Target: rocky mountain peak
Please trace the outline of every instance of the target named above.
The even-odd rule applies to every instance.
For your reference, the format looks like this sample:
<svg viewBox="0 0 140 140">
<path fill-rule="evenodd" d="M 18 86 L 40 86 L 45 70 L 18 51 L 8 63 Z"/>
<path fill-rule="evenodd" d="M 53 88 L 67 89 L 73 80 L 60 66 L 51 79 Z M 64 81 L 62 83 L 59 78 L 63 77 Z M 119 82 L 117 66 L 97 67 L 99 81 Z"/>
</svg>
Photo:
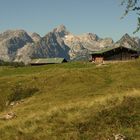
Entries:
<svg viewBox="0 0 140 140">
<path fill-rule="evenodd" d="M 8 30 L 0 34 L 1 37 L 5 37 L 9 38 L 10 37 L 17 36 L 27 33 L 23 30 Z"/>
<path fill-rule="evenodd" d="M 16 55 L 18 49 L 22 48 L 23 47 L 28 43 L 33 43 L 33 42 L 32 38 L 28 35 L 26 31 L 22 30 L 8 30 L 0 34 L 0 59 L 6 61 L 13 61 Z"/>
<path fill-rule="evenodd" d="M 135 40 L 135 43 L 136 41 L 140 49 L 140 38 L 138 37 L 137 37 L 132 38 Z"/>
<path fill-rule="evenodd" d="M 97 41 L 99 38 L 96 34 L 90 33 L 89 33 L 84 34 L 86 35 L 88 39 Z"/>
<path fill-rule="evenodd" d="M 21 40 L 26 41 L 32 42 L 32 40 L 30 36 L 28 35 L 26 31 L 22 30 L 8 30 L 0 34 L 0 41 L 3 40 L 7 39 L 6 40 L 8 39 L 17 38 L 23 39 Z"/>
<path fill-rule="evenodd" d="M 111 38 L 103 38 L 105 39 L 100 39 L 99 42 L 100 42 L 100 46 L 101 48 L 106 47 L 111 47 L 114 43 L 113 39 Z"/>
<path fill-rule="evenodd" d="M 32 38 L 34 42 L 38 42 L 41 38 L 42 37 L 38 34 L 34 32 L 34 33 L 31 34 L 31 38 Z"/>
<path fill-rule="evenodd" d="M 63 25 L 60 25 L 56 28 L 58 32 L 60 32 L 66 30 L 66 26 L 62 24 Z"/>
<path fill-rule="evenodd" d="M 117 40 L 116 44 L 120 44 L 124 46 L 129 48 L 133 47 L 134 48 L 138 48 L 138 43 L 134 40 L 136 39 L 134 39 L 126 33 L 126 34 L 122 36 L 122 37 L 118 42 Z"/>
<path fill-rule="evenodd" d="M 130 34 L 125 33 L 127 34 L 124 34 L 120 40 L 121 41 L 128 40 L 132 38 L 128 35 Z"/>
<path fill-rule="evenodd" d="M 64 36 L 70 34 L 70 33 L 64 25 L 61 25 L 59 26 L 52 31 L 55 33 L 55 34 L 60 36 L 61 37 L 66 37 Z"/>
</svg>

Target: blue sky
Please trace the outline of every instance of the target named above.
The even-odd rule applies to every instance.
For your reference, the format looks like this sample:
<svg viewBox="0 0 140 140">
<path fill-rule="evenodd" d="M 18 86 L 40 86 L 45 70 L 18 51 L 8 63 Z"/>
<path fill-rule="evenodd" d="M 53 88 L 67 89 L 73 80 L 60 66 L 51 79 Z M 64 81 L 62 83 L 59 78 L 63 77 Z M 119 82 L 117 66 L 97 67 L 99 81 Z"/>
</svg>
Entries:
<svg viewBox="0 0 140 140">
<path fill-rule="evenodd" d="M 54 28 L 61 24 L 64 24 L 68 30 L 75 34 L 78 34 L 90 32 L 95 33 L 101 37 L 111 37 L 115 40 L 118 40 L 123 34 L 128 33 L 131 35 L 135 29 L 137 23 L 135 14 L 129 14 L 125 19 L 121 20 L 120 19 L 125 9 L 119 5 L 121 0 L 0 0 L 0 33 L 8 29 L 23 29 L 30 32 L 36 32 L 43 36 Z M 140 36 L 140 33 L 138 33 L 133 36 Z"/>
</svg>

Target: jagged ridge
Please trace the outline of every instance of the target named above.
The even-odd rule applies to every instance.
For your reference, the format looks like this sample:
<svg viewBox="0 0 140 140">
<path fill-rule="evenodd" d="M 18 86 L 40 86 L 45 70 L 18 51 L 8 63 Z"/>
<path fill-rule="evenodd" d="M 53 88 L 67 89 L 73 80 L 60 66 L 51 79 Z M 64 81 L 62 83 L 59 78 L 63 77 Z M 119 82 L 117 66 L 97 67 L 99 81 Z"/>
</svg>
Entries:
<svg viewBox="0 0 140 140">
<path fill-rule="evenodd" d="M 92 33 L 87 33 L 80 35 L 74 35 L 68 31 L 64 25 L 61 25 L 54 29 L 43 37 L 36 33 L 29 35 L 26 31 L 22 30 L 9 30 L 5 32 L 0 34 L 0 59 L 4 60 L 5 61 L 22 61 L 27 64 L 28 63 L 29 63 L 32 58 L 53 57 L 63 57 L 68 60 L 75 60 L 88 59 L 89 57 L 89 51 L 92 51 L 101 49 L 105 47 L 114 46 L 112 45 L 120 43 L 128 47 L 139 47 L 139 39 L 137 38 L 133 38 L 126 34 L 118 41 L 115 44 L 111 38 L 107 38 L 103 39 Z"/>
</svg>

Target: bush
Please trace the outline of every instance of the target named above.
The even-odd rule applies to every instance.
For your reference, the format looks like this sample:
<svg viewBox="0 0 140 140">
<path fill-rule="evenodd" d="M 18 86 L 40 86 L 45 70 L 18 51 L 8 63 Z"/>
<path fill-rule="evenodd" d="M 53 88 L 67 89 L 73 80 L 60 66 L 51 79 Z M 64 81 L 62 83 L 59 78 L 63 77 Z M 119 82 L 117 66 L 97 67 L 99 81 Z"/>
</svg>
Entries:
<svg viewBox="0 0 140 140">
<path fill-rule="evenodd" d="M 8 62 L 1 60 L 0 61 L 0 66 L 9 66 L 18 67 L 22 67 L 26 65 L 22 62 Z"/>
<path fill-rule="evenodd" d="M 9 102 L 16 101 L 29 97 L 30 97 L 35 94 L 35 93 L 39 91 L 40 90 L 36 87 L 30 87 L 19 85 L 17 85 L 11 89 L 12 91 L 12 92 L 8 98 L 8 100 Z"/>
</svg>

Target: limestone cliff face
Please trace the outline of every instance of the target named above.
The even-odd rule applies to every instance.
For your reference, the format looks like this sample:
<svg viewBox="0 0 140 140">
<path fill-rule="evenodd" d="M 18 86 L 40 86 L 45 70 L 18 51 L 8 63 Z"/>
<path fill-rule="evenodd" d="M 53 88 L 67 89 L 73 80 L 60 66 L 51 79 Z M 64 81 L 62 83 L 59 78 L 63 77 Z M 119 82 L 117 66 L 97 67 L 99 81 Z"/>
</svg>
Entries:
<svg viewBox="0 0 140 140">
<path fill-rule="evenodd" d="M 36 33 L 33 33 L 30 35 L 34 42 L 36 42 L 40 41 L 41 37 L 40 35 Z"/>
<path fill-rule="evenodd" d="M 14 61 L 14 60 L 16 56 L 16 54 L 18 50 L 19 49 L 23 47 L 28 43 L 32 43 L 33 41 L 31 37 L 23 30 L 9 30 L 5 32 L 0 34 L 0 59 L 4 60 L 5 61 Z"/>
<path fill-rule="evenodd" d="M 131 37 L 127 34 L 125 34 L 120 40 L 115 43 L 117 44 L 121 44 L 121 45 L 129 48 L 133 47 L 134 48 L 139 48 L 139 44 L 138 43 L 135 39 Z"/>
<path fill-rule="evenodd" d="M 6 61 L 21 61 L 27 64 L 28 63 L 30 62 L 32 58 L 61 57 L 63 57 L 68 60 L 76 60 L 89 59 L 89 51 L 99 50 L 105 47 L 109 47 L 114 45 L 114 44 L 120 44 L 124 45 L 128 47 L 135 47 L 135 48 L 140 46 L 139 39 L 140 38 L 133 38 L 126 34 L 118 41 L 115 43 L 113 41 L 111 38 L 106 38 L 104 39 L 100 38 L 95 34 L 91 33 L 87 33 L 80 35 L 74 35 L 68 31 L 64 25 L 60 25 L 60 26 L 54 29 L 43 37 L 36 33 L 29 35 L 26 31 L 22 30 L 9 30 L 5 32 L 0 34 L 0 59 Z"/>
<path fill-rule="evenodd" d="M 33 41 L 32 43 L 28 43 L 17 51 L 16 57 L 15 61 L 22 61 L 26 63 L 30 62 L 31 58 L 38 58 L 55 57 L 62 57 L 68 60 L 70 59 L 69 54 L 70 53 L 68 53 L 70 49 L 64 42 L 62 38 L 63 36 L 67 34 L 65 27 L 61 26 L 55 29 L 51 32 L 50 32 L 43 37 L 42 38 L 37 34 L 35 33 L 31 35 Z"/>
<path fill-rule="evenodd" d="M 103 39 L 99 38 L 96 34 L 88 33 L 81 35 L 74 35 L 70 34 L 66 35 L 63 39 L 66 45 L 70 47 L 69 56 L 70 54 L 70 59 L 73 60 L 73 59 L 75 60 L 84 59 L 88 59 L 89 55 L 89 51 L 99 50 L 100 49 L 107 46 L 111 46 L 113 44 L 113 40 L 111 39 Z"/>
</svg>

